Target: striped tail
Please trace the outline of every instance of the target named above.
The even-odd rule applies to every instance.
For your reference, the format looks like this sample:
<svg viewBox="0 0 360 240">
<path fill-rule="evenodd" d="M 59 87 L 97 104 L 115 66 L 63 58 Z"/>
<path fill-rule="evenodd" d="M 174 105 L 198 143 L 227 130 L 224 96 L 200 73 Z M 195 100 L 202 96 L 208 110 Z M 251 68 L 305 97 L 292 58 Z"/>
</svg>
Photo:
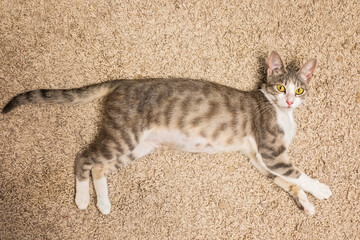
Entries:
<svg viewBox="0 0 360 240">
<path fill-rule="evenodd" d="M 18 106 L 23 105 L 29 103 L 49 103 L 64 104 L 87 103 L 93 101 L 107 95 L 119 86 L 119 80 L 114 81 L 110 81 L 102 83 L 95 84 L 73 89 L 41 89 L 25 92 L 18 95 L 12 98 L 6 105 L 3 109 L 1 113 L 5 114 L 11 111 Z"/>
</svg>

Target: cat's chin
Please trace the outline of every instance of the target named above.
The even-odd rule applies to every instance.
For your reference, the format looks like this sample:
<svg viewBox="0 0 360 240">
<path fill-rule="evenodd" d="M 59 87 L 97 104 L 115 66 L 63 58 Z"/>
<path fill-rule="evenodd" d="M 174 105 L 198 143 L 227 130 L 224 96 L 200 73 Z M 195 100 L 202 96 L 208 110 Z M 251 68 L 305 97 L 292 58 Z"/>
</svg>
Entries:
<svg viewBox="0 0 360 240">
<path fill-rule="evenodd" d="M 284 111 L 290 111 L 295 109 L 297 107 L 291 106 L 284 106 L 278 105 L 279 108 Z"/>
</svg>

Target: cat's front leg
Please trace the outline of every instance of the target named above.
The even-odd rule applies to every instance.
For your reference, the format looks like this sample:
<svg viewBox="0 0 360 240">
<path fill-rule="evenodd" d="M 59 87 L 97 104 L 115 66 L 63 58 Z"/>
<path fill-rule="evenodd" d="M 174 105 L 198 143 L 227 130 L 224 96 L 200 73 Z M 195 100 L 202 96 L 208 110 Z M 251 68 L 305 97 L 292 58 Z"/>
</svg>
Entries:
<svg viewBox="0 0 360 240">
<path fill-rule="evenodd" d="M 322 183 L 315 179 L 313 179 L 308 176 L 303 172 L 301 172 L 301 175 L 296 179 L 292 179 L 288 177 L 282 177 L 285 181 L 293 182 L 306 191 L 309 192 L 315 197 L 321 200 L 326 199 L 328 199 L 332 194 L 330 187 L 323 183 Z"/>
<path fill-rule="evenodd" d="M 252 156 L 250 156 L 250 161 L 253 165 L 255 167 L 259 170 L 261 174 L 268 177 L 274 181 L 274 183 L 284 190 L 292 197 L 299 208 L 303 210 L 308 215 L 312 215 L 315 213 L 315 209 L 311 202 L 309 201 L 305 192 L 300 188 L 296 185 L 284 180 L 278 176 L 273 175 L 275 174 L 270 173 L 270 171 L 260 163 L 256 157 L 256 154 L 252 154 Z"/>
<path fill-rule="evenodd" d="M 309 177 L 303 172 L 290 163 L 286 154 L 285 153 L 277 154 L 267 154 L 263 153 L 258 156 L 262 161 L 267 169 L 273 174 L 280 177 L 286 181 L 295 184 L 305 191 L 309 192 L 315 197 L 319 199 L 328 199 L 332 194 L 331 190 L 327 185 Z M 275 158 L 274 155 L 278 155 Z"/>
</svg>

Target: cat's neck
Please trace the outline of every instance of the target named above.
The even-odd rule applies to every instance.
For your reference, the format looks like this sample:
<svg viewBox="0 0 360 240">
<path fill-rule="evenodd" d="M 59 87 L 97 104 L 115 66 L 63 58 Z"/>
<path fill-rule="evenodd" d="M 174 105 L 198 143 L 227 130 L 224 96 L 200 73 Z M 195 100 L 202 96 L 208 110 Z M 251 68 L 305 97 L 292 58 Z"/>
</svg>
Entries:
<svg viewBox="0 0 360 240">
<path fill-rule="evenodd" d="M 287 147 L 289 146 L 296 132 L 296 124 L 294 120 L 293 111 L 293 109 L 289 108 L 290 109 L 282 108 L 278 107 L 273 101 L 271 97 L 264 89 L 260 89 L 260 90 L 274 107 L 276 111 L 277 118 L 277 122 L 280 127 L 284 132 L 284 139 Z"/>
</svg>

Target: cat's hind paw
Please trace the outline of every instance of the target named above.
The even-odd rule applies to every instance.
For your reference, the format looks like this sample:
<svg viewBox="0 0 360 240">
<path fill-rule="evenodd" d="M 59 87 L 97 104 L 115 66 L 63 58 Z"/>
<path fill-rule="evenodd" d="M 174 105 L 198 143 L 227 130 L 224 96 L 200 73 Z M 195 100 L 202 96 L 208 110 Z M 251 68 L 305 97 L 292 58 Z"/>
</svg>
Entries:
<svg viewBox="0 0 360 240">
<path fill-rule="evenodd" d="M 76 194 L 75 201 L 76 204 L 79 209 L 83 209 L 82 210 L 87 208 L 89 204 L 90 200 L 90 199 L 89 195 L 85 194 Z"/>
<path fill-rule="evenodd" d="M 109 199 L 98 198 L 97 201 L 97 206 L 101 213 L 107 215 L 110 213 L 111 208 L 111 204 L 109 200 Z"/>
<path fill-rule="evenodd" d="M 317 185 L 316 185 L 314 190 L 311 192 L 314 197 L 321 200 L 331 198 L 329 197 L 333 194 L 332 193 L 329 187 L 325 184 L 321 183 L 317 181 Z"/>
<path fill-rule="evenodd" d="M 79 209 L 86 209 L 88 206 L 90 201 L 89 188 L 89 181 L 87 180 L 81 181 L 77 179 L 76 180 L 76 191 L 75 202 Z"/>
</svg>

